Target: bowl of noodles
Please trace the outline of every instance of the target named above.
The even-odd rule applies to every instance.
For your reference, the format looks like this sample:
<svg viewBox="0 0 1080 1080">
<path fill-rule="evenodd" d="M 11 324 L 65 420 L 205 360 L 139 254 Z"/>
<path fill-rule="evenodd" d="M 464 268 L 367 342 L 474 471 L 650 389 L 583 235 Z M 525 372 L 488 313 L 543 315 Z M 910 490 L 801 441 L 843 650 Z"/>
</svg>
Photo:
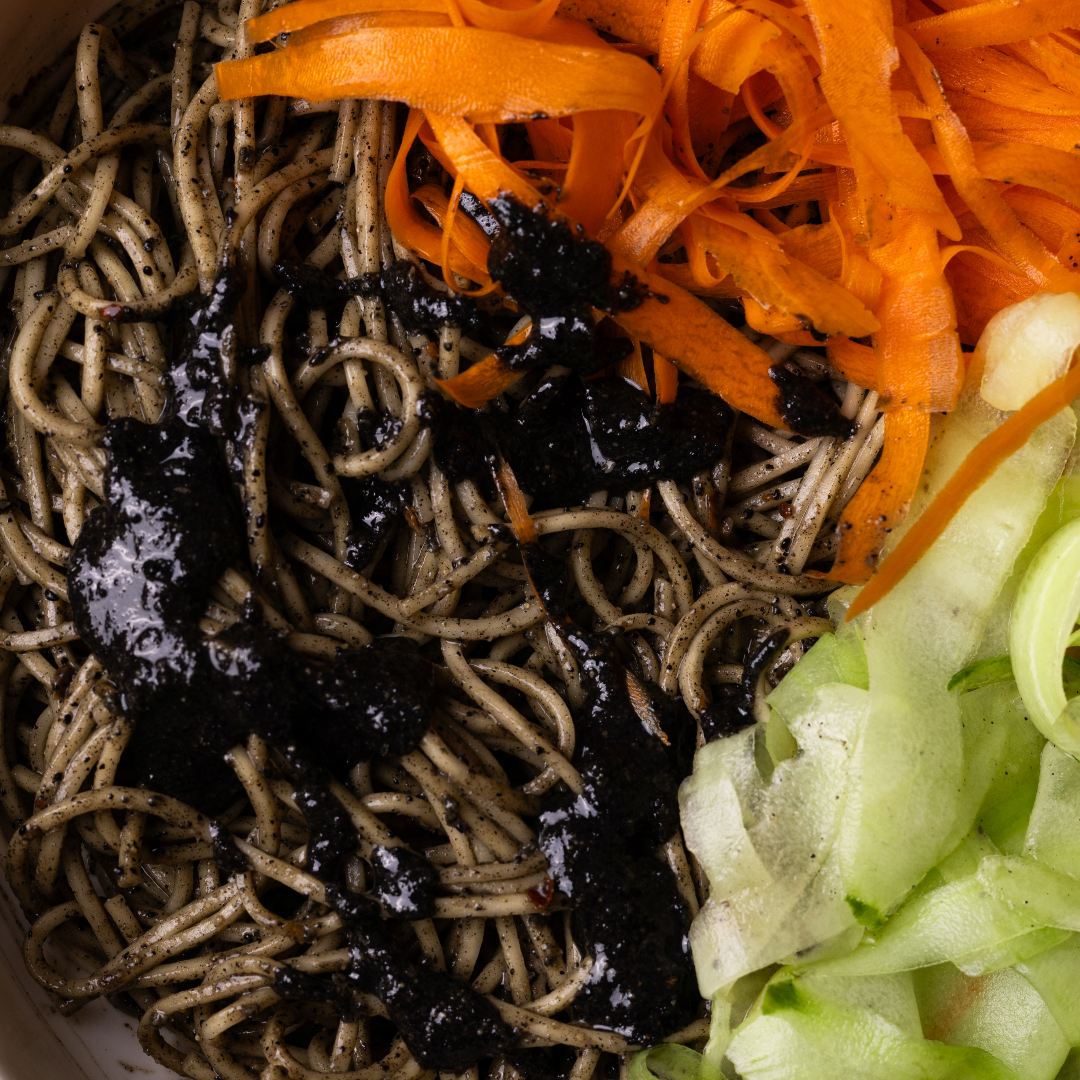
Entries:
<svg viewBox="0 0 1080 1080">
<path fill-rule="evenodd" d="M 913 499 L 938 413 L 957 408 L 974 343 L 997 308 L 1040 291 L 1073 289 L 1063 193 L 1073 157 L 1054 142 L 990 141 L 972 110 L 966 147 L 936 96 L 954 92 L 920 64 L 934 12 L 863 29 L 879 53 L 899 41 L 904 88 L 836 89 L 843 54 L 824 25 L 778 4 L 677 16 L 629 4 L 610 25 L 587 4 L 375 3 L 147 0 L 70 12 L 50 44 L 74 43 L 53 63 L 39 20 L 4 14 L 13 53 L 0 151 L 4 446 L 0 459 L 0 676 L 4 690 L 0 807 L 7 847 L 9 1015 L 47 1059 L 3 1038 L 4 1080 L 142 1070 L 225 1080 L 625 1077 L 638 1050 L 664 1042 L 701 1052 L 717 1012 L 702 996 L 688 943 L 710 883 L 680 830 L 678 791 L 701 747 L 759 731 L 762 755 L 786 752 L 764 699 L 844 611 L 829 599 L 841 583 L 865 583 Z M 1057 397 L 1010 419 L 1021 444 Z M 878 123 L 892 141 L 892 172 L 863 132 Z M 1018 176 L 1021 197 L 994 188 Z"/>
</svg>

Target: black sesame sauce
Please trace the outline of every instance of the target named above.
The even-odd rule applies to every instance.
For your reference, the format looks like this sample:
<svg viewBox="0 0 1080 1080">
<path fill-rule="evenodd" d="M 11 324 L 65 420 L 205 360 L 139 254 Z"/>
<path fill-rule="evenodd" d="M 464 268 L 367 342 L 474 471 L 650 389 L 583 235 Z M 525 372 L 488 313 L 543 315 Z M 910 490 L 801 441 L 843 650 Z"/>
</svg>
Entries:
<svg viewBox="0 0 1080 1080">
<path fill-rule="evenodd" d="M 769 368 L 769 373 L 778 390 L 777 409 L 786 424 L 794 431 L 807 436 L 835 436 L 847 438 L 854 434 L 856 425 L 841 414 L 835 403 L 822 392 L 814 383 L 782 364 L 776 364 Z"/>
<path fill-rule="evenodd" d="M 562 786 L 554 807 L 542 812 L 539 844 L 548 859 L 551 877 L 572 903 L 575 938 L 595 960 L 588 981 L 574 1001 L 575 1016 L 594 1026 L 618 1031 L 635 1044 L 649 1045 L 691 1021 L 699 998 L 688 938 L 690 912 L 674 887 L 670 870 L 657 858 L 657 849 L 678 832 L 677 790 L 680 779 L 689 771 L 694 742 L 694 724 L 682 704 L 644 687 L 651 709 L 670 745 L 647 728 L 630 700 L 626 672 L 615 654 L 613 637 L 564 627 L 564 637 L 579 660 L 586 697 L 575 718 L 577 744 L 574 759 L 585 789 L 578 797 Z"/>
<path fill-rule="evenodd" d="M 718 397 L 694 386 L 681 387 L 676 402 L 660 405 L 631 382 L 613 377 L 584 383 L 572 374 L 557 380 L 545 379 L 511 413 L 493 412 L 480 417 L 458 409 L 442 409 L 435 448 L 436 461 L 451 480 L 475 479 L 487 482 L 493 450 L 500 451 L 513 470 L 522 490 L 535 497 L 534 509 L 578 504 L 599 489 L 617 492 L 646 487 L 659 479 L 684 480 L 722 459 L 735 412 Z"/>
</svg>

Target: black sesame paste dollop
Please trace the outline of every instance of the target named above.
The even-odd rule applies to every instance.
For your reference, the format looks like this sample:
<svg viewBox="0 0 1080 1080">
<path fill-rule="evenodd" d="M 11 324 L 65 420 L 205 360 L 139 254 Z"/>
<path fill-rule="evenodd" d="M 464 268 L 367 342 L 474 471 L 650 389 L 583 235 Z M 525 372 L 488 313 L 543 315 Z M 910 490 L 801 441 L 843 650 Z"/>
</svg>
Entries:
<svg viewBox="0 0 1080 1080">
<path fill-rule="evenodd" d="M 614 287 L 611 281 L 611 256 L 602 243 L 588 239 L 561 219 L 537 212 L 504 195 L 488 205 L 501 226 L 488 251 L 488 272 L 532 319 L 533 332 L 522 345 L 498 347 L 495 354 L 510 370 L 525 371 L 550 365 L 562 365 L 586 376 L 628 355 L 633 346 L 628 339 L 599 337 L 596 332 L 593 308 L 608 312 L 633 310 L 643 302 L 646 291 L 630 276 Z"/>
<path fill-rule="evenodd" d="M 459 409 L 443 408 L 434 452 L 439 466 L 453 482 L 490 476 L 489 457 L 496 448 L 509 463 L 523 491 L 536 498 L 535 509 L 580 503 L 600 488 L 615 493 L 646 486 L 660 479 L 684 480 L 721 460 L 735 414 L 718 396 L 693 386 L 682 386 L 674 403 L 658 404 L 633 383 L 616 377 L 584 382 L 572 375 L 559 379 L 545 379 L 511 413 L 492 412 L 481 417 Z"/>
<path fill-rule="evenodd" d="M 547 857 L 552 878 L 573 906 L 574 937 L 595 960 L 587 982 L 574 1002 L 575 1017 L 595 1027 L 618 1031 L 634 1044 L 649 1045 L 692 1020 L 699 998 L 688 938 L 690 914 L 657 850 L 678 831 L 677 786 L 688 767 L 694 739 L 693 722 L 683 706 L 642 687 L 670 745 L 648 730 L 631 701 L 625 669 L 620 664 L 610 636 L 566 628 L 563 634 L 579 661 L 586 700 L 575 715 L 576 747 L 574 759 L 585 789 L 579 797 L 564 788 L 557 805 L 542 812 L 539 845 Z"/>
</svg>

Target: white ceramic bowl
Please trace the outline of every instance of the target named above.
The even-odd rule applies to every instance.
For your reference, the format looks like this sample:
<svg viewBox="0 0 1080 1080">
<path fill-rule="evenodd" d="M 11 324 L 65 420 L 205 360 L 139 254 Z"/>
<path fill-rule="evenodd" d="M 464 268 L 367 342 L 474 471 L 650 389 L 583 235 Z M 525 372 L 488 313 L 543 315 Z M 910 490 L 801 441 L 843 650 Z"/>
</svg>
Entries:
<svg viewBox="0 0 1080 1080">
<path fill-rule="evenodd" d="M 175 1076 L 144 1055 L 135 1036 L 135 1022 L 101 1000 L 91 1003 L 70 1019 L 57 1014 L 46 993 L 28 976 L 21 956 L 25 925 L 7 885 L 0 887 L 0 1080 L 126 1080 L 130 1077 L 163 1080 Z M 77 36 L 84 22 L 97 18 L 112 5 L 113 0 L 0 0 L 0 121 L 7 115 L 11 96 L 20 92 L 31 75 L 55 58 Z"/>
</svg>

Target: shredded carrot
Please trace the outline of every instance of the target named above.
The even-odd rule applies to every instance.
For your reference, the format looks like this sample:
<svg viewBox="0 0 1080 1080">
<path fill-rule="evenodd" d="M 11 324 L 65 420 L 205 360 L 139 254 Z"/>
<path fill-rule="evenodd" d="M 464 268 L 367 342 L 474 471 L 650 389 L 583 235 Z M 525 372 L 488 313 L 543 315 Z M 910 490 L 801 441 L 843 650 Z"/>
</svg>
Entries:
<svg viewBox="0 0 1080 1080">
<path fill-rule="evenodd" d="M 653 352 L 653 366 L 656 389 L 656 399 L 659 404 L 670 404 L 676 400 L 678 388 L 678 368 L 659 353 Z"/>
<path fill-rule="evenodd" d="M 931 63 L 912 38 L 901 29 L 896 30 L 897 47 L 912 73 L 924 99 L 934 113 L 931 122 L 937 144 L 960 196 L 990 234 L 997 246 L 1039 286 L 1061 292 L 1080 289 L 1080 276 L 1066 270 L 1017 219 L 991 182 L 980 176 L 968 134 L 948 103 Z"/>
<path fill-rule="evenodd" d="M 1072 0 L 763 0 L 296 0 L 247 23 L 248 41 L 280 39 L 281 49 L 215 67 L 221 100 L 273 93 L 319 101 L 363 96 L 406 103 L 410 112 L 385 185 L 385 209 L 396 242 L 441 272 L 451 289 L 475 281 L 474 296 L 500 288 L 486 271 L 491 238 L 458 204 L 467 192 L 489 205 L 507 196 L 606 245 L 615 285 L 633 276 L 646 298 L 633 311 L 605 311 L 633 346 L 615 373 L 646 387 L 641 348 L 653 349 L 658 401 L 671 401 L 681 371 L 762 423 L 784 428 L 770 355 L 718 314 L 712 300 L 741 300 L 748 327 L 791 344 L 824 350 L 834 373 L 878 394 L 886 431 L 880 459 L 843 513 L 833 579 L 862 583 L 872 573 L 887 535 L 903 520 L 922 467 L 932 413 L 953 409 L 965 376 L 964 353 L 1000 309 L 1040 290 L 1080 291 L 1080 5 Z M 521 377 L 492 354 L 439 387 L 462 406 L 478 408 Z M 418 141 L 451 178 L 446 184 L 410 179 L 406 165 Z M 514 296 L 491 300 L 516 312 Z"/>
<path fill-rule="evenodd" d="M 449 380 L 436 380 L 439 389 L 459 404 L 468 408 L 479 408 L 505 390 L 520 378 L 523 373 L 512 371 L 492 353 L 477 362 L 460 374 Z M 529 337 L 532 328 L 530 324 L 508 339 L 507 345 L 521 344 Z"/>
<path fill-rule="evenodd" d="M 634 339 L 633 344 L 633 350 L 630 355 L 619 361 L 616 367 L 616 372 L 619 376 L 632 382 L 644 392 L 648 393 L 648 381 L 644 366 L 640 342 Z"/>
<path fill-rule="evenodd" d="M 449 27 L 408 27 L 388 29 L 366 29 L 301 43 L 295 47 L 217 65 L 217 89 L 222 100 L 294 92 L 301 83 L 308 100 L 319 101 L 345 96 L 360 98 L 381 96 L 403 101 L 415 107 L 468 117 L 472 122 L 507 122 L 528 119 L 538 114 L 563 115 L 589 110 L 625 110 L 638 115 L 649 115 L 658 105 L 660 80 L 656 72 L 638 57 L 607 50 L 543 42 L 491 30 Z M 544 72 L 554 63 L 563 76 L 555 83 Z"/>
<path fill-rule="evenodd" d="M 967 456 L 930 504 L 912 525 L 850 607 L 846 617 L 851 619 L 867 610 L 891 591 L 944 531 L 966 501 L 994 472 L 1003 461 L 1022 447 L 1039 426 L 1070 405 L 1080 393 L 1080 364 L 1075 364 L 1067 373 L 1042 390 L 991 433 Z"/>
<path fill-rule="evenodd" d="M 528 512 L 524 495 L 509 464 L 504 460 L 500 459 L 496 473 L 496 478 L 501 496 L 516 538 L 519 544 L 536 544 L 538 536 L 534 522 Z"/>
<path fill-rule="evenodd" d="M 439 389 L 459 404 L 468 408 L 479 408 L 504 391 L 521 377 L 522 373 L 512 371 L 494 356 L 490 355 L 474 364 L 464 372 L 449 380 L 436 380 Z"/>
<path fill-rule="evenodd" d="M 829 340 L 826 346 L 826 353 L 831 364 L 843 377 L 859 385 L 875 390 L 877 386 L 876 356 L 872 348 L 842 337 Z"/>
<path fill-rule="evenodd" d="M 808 0 L 807 9 L 817 37 L 822 46 L 823 69 L 818 83 L 846 134 L 850 146 L 858 147 L 880 174 L 886 177 L 886 196 L 893 205 L 931 214 L 936 225 L 952 239 L 959 239 L 959 231 L 930 172 L 903 131 L 890 95 L 891 65 L 894 46 L 893 15 L 889 0 Z"/>
<path fill-rule="evenodd" d="M 992 0 L 909 23 L 908 30 L 916 42 L 924 47 L 963 48 L 998 45 L 1034 37 L 1076 25 L 1078 18 L 1075 0 Z"/>
</svg>

